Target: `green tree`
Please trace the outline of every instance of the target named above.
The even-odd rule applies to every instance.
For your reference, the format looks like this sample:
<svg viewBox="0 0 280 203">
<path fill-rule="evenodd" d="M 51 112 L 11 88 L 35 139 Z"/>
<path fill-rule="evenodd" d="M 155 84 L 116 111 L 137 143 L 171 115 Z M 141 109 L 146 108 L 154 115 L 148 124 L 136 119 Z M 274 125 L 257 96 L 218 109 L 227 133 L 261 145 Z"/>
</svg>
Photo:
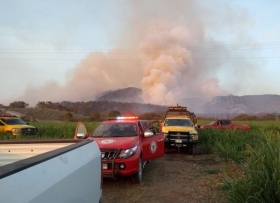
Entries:
<svg viewBox="0 0 280 203">
<path fill-rule="evenodd" d="M 121 113 L 119 111 L 115 110 L 111 110 L 107 115 L 109 117 L 114 117 L 121 116 Z"/>
<path fill-rule="evenodd" d="M 148 113 L 144 113 L 140 115 L 139 114 L 139 119 L 148 120 L 160 120 L 162 119 L 162 115 L 158 114 L 160 113 L 152 112 L 146 112 Z"/>
<path fill-rule="evenodd" d="M 97 112 L 93 112 L 91 115 L 92 120 L 97 121 L 99 121 L 101 117 L 99 113 Z"/>
<path fill-rule="evenodd" d="M 66 112 L 65 114 L 64 112 L 63 119 L 65 121 L 71 121 L 73 117 L 72 113 L 68 112 Z"/>
<path fill-rule="evenodd" d="M 25 108 L 29 106 L 29 104 L 28 104 L 23 101 L 15 101 L 11 103 L 10 103 L 9 107 L 14 108 Z"/>
</svg>

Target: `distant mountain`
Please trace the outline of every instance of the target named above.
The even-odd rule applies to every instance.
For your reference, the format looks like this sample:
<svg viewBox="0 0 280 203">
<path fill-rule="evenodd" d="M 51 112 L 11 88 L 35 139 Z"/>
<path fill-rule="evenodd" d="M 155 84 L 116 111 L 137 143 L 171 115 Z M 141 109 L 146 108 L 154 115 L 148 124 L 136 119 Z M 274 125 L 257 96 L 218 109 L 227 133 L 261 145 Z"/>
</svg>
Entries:
<svg viewBox="0 0 280 203">
<path fill-rule="evenodd" d="M 108 101 L 123 102 L 127 102 L 129 103 L 133 102 L 138 103 L 142 103 L 143 101 L 141 97 L 142 94 L 142 90 L 138 88 L 133 87 L 129 87 L 127 88 L 115 90 L 111 90 L 104 92 L 97 96 L 97 101 Z"/>
<path fill-rule="evenodd" d="M 182 105 L 187 106 L 190 111 L 194 111 L 198 115 L 207 115 L 213 117 L 227 117 L 229 118 L 241 114 L 245 114 L 252 115 L 266 113 L 280 113 L 280 95 L 275 95 L 268 94 L 264 95 L 254 95 L 236 96 L 232 95 L 226 96 L 221 96 L 215 97 L 208 101 L 203 100 L 199 98 L 189 98 L 184 100 Z M 142 103 L 141 97 L 142 93 L 141 89 L 132 87 L 128 87 L 130 88 L 121 89 L 114 91 L 107 91 L 97 98 L 97 101 L 110 101 L 127 102 L 131 102 Z"/>
</svg>

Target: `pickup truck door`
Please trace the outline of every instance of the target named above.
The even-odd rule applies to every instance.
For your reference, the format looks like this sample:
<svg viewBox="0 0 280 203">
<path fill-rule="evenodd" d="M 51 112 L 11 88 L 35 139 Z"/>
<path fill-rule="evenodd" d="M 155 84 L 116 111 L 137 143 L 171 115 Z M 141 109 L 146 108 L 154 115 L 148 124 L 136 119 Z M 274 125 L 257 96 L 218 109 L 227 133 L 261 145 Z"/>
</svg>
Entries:
<svg viewBox="0 0 280 203">
<path fill-rule="evenodd" d="M 222 121 L 218 121 L 214 123 L 213 126 L 215 129 L 223 129 L 226 127 L 224 126 L 223 125 Z"/>
<path fill-rule="evenodd" d="M 225 130 L 229 128 L 231 128 L 231 122 L 227 120 L 222 120 L 220 121 L 221 125 L 219 125 L 219 129 Z"/>
<path fill-rule="evenodd" d="M 0 134 L 4 134 L 5 132 L 5 126 L 0 120 Z"/>
<path fill-rule="evenodd" d="M 161 130 L 161 125 L 160 121 L 154 121 L 149 124 L 147 128 L 145 128 L 143 132 L 140 133 L 141 137 L 140 139 L 142 142 L 142 157 L 143 161 L 146 161 L 158 158 L 164 156 L 164 136 Z M 153 131 L 154 135 L 149 137 L 144 137 L 144 131 L 146 131 L 149 130 Z"/>
</svg>

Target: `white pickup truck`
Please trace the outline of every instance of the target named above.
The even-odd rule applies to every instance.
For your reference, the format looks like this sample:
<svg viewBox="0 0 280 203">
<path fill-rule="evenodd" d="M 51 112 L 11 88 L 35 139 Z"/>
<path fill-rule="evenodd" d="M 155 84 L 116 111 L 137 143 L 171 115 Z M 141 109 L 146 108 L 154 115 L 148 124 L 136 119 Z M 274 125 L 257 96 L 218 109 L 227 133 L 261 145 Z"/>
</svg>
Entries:
<svg viewBox="0 0 280 203">
<path fill-rule="evenodd" d="M 56 139 L 58 140 L 12 140 L 0 141 L 0 191 L 1 203 L 82 203 L 97 203 L 102 201 L 102 180 L 101 153 L 95 141 L 89 140 L 76 140 L 72 139 L 66 140 Z"/>
</svg>

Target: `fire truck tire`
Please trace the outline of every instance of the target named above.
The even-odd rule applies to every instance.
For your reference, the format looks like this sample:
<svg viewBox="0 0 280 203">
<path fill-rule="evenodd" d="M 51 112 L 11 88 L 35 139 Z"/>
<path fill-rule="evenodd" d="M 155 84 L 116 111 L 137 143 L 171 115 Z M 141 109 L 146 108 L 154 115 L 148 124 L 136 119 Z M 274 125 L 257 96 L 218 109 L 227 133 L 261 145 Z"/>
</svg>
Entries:
<svg viewBox="0 0 280 203">
<path fill-rule="evenodd" d="M 134 181 L 137 183 L 141 183 L 143 180 L 143 163 L 141 157 L 139 159 L 138 171 L 134 176 Z"/>
<path fill-rule="evenodd" d="M 192 155 L 196 155 L 199 154 L 198 144 L 197 143 L 193 144 L 192 144 L 191 148 L 192 147 L 191 151 L 192 149 Z"/>
</svg>

